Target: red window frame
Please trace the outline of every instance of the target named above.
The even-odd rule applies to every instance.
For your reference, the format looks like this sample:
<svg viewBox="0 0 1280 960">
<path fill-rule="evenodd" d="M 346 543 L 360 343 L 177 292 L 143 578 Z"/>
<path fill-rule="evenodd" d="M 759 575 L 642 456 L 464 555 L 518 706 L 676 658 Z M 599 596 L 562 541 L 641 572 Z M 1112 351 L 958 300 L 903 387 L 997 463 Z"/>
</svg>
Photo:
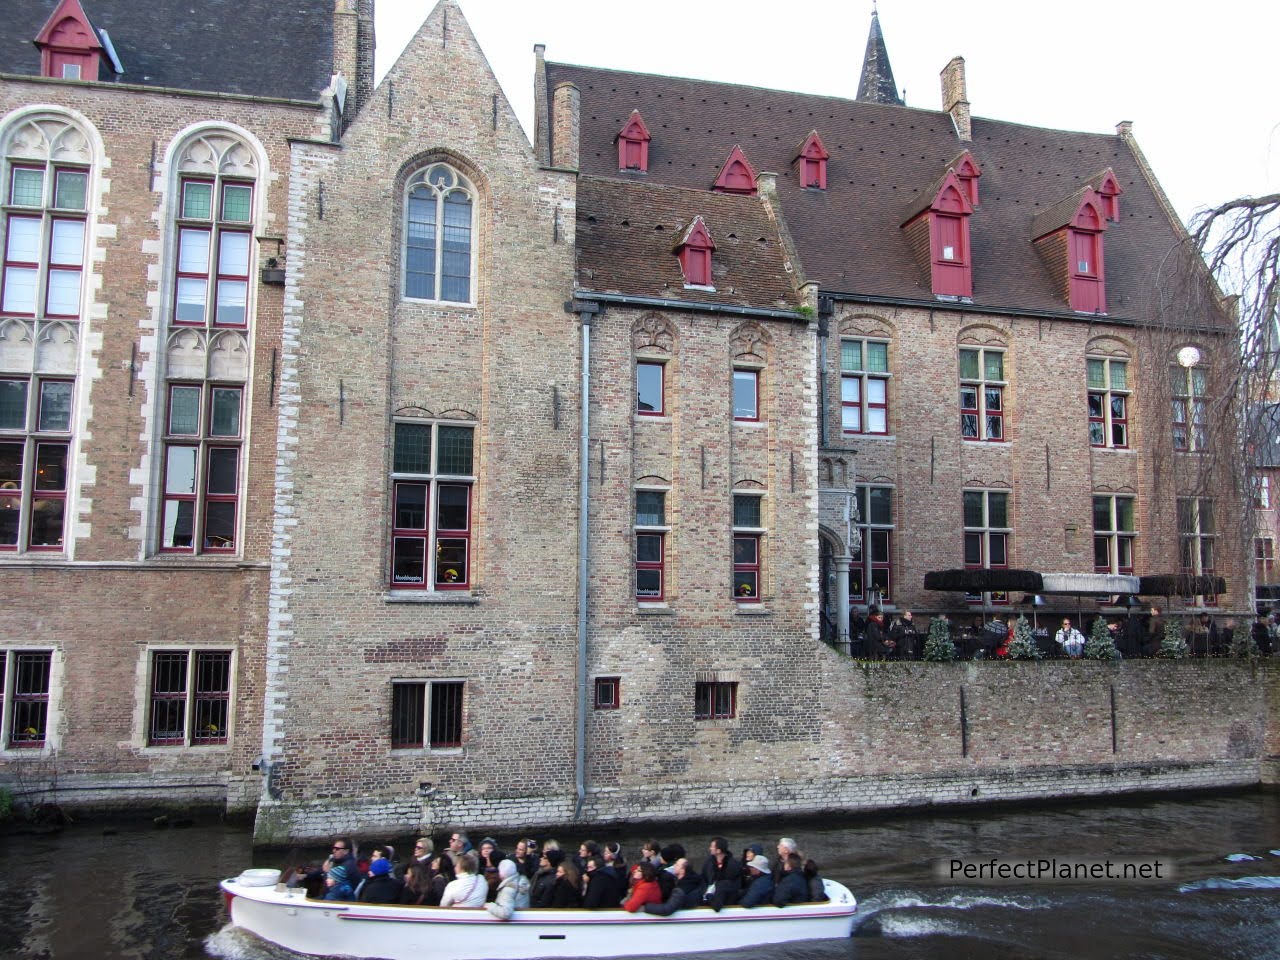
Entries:
<svg viewBox="0 0 1280 960">
<path fill-rule="evenodd" d="M 465 590 L 470 588 L 472 515 L 471 504 L 472 485 L 468 483 L 456 483 L 437 479 L 435 486 L 436 525 L 435 546 L 435 586 L 437 590 Z M 463 527 L 444 527 L 440 515 L 445 506 L 445 498 L 442 493 L 447 490 L 460 490 L 464 495 L 465 522 Z"/>
<path fill-rule="evenodd" d="M 1275 542 L 1273 537 L 1255 537 L 1255 563 L 1257 575 L 1261 583 L 1269 583 L 1274 572 L 1275 560 Z"/>
<path fill-rule="evenodd" d="M 0 508 L 5 516 L 3 535 L 7 542 L 0 542 L 0 553 L 33 552 L 61 552 L 65 547 L 66 507 L 71 467 L 69 435 L 74 416 L 74 381 L 66 378 L 25 377 L 0 377 L 0 382 L 22 384 L 24 396 L 22 425 L 0 432 L 0 447 L 5 447 L 16 471 L 4 478 L 5 489 L 0 489 Z M 44 414 L 47 398 L 44 386 L 65 383 L 72 392 L 66 427 L 48 426 Z"/>
<path fill-rule="evenodd" d="M 637 385 L 636 394 L 636 414 L 642 416 L 665 416 L 665 363 L 646 360 L 636 360 Z M 658 379 L 658 403 L 655 409 L 648 410 L 642 409 L 642 400 L 640 386 L 640 368 L 656 368 Z"/>
<path fill-rule="evenodd" d="M 453 749 L 462 747 L 464 714 L 465 681 L 447 680 L 392 681 L 392 692 L 390 741 L 392 749 Z"/>
<path fill-rule="evenodd" d="M 1001 353 L 1001 364 L 1003 369 L 1005 351 L 966 347 L 961 350 L 961 359 L 966 352 L 977 355 L 977 376 L 964 376 L 961 368 L 959 396 L 961 436 L 964 441 L 998 443 L 1007 442 L 1004 398 L 1005 380 L 988 380 L 986 370 L 987 356 L 991 353 Z M 973 432 L 966 432 L 966 422 L 973 422 Z"/>
<path fill-rule="evenodd" d="M 245 385 L 210 381 L 169 381 L 165 419 L 164 459 L 161 476 L 161 496 L 158 551 L 162 553 L 230 555 L 238 552 L 245 402 Z M 192 489 L 175 491 L 170 489 L 171 450 L 195 450 Z M 218 391 L 238 393 L 235 433 L 214 433 L 215 395 Z M 175 393 L 198 390 L 193 432 L 174 433 Z M 179 545 L 166 543 L 171 504 L 189 503 L 190 542 Z M 214 488 L 228 476 L 224 462 L 229 453 L 235 459 L 230 474 L 230 488 Z M 173 519 L 175 526 L 182 523 L 182 509 L 178 507 Z"/>
<path fill-rule="evenodd" d="M 620 708 L 621 700 L 621 684 L 620 677 L 614 676 L 594 678 L 594 686 L 593 705 L 595 710 L 616 710 Z"/>
<path fill-rule="evenodd" d="M 762 535 L 734 532 L 733 537 L 733 599 L 739 603 L 758 603 L 761 599 L 761 559 Z"/>
<path fill-rule="evenodd" d="M 737 682 L 719 681 L 697 681 L 695 685 L 695 699 L 694 720 L 732 719 L 736 718 Z"/>
<path fill-rule="evenodd" d="M 9 707 L 10 713 L 7 747 L 18 749 L 41 749 L 47 743 L 52 663 L 52 651 L 10 651 L 9 656 L 0 657 L 0 663 L 7 667 L 11 664 L 14 675 Z M 0 690 L 8 689 L 4 685 L 7 678 L 0 674 Z"/>
<path fill-rule="evenodd" d="M 636 600 L 642 602 L 662 602 L 665 598 L 665 533 L 659 531 L 636 530 Z M 658 585 L 656 591 L 642 592 L 640 585 L 640 574 L 643 572 L 651 573 L 656 572 Z M 657 545 L 657 560 L 641 560 L 642 553 L 641 545 L 642 541 L 652 548 L 653 544 Z M 652 549 L 643 552 L 647 556 L 652 556 Z"/>
<path fill-rule="evenodd" d="M 1068 227 L 1068 266 L 1070 306 L 1073 311 L 1091 313 L 1106 313 L 1106 308 L 1103 253 L 1103 235 L 1101 231 L 1085 230 Z"/>
<path fill-rule="evenodd" d="M 964 490 L 962 494 L 962 503 L 965 494 L 981 493 L 982 497 L 982 526 L 970 526 L 962 509 L 963 537 L 963 556 L 965 569 L 1007 569 L 1009 565 L 1009 541 L 1011 534 L 1009 527 L 992 528 L 990 520 L 992 495 L 1005 497 L 1005 514 L 1007 522 L 1010 504 L 1008 492 L 997 490 Z M 1001 605 L 1009 603 L 1008 591 L 989 591 L 990 604 Z M 971 604 L 980 604 L 984 602 L 984 595 L 980 594 L 966 593 L 965 602 Z M 977 546 L 976 558 L 970 549 L 973 545 Z M 1002 557 L 998 562 L 992 559 L 997 553 Z"/>
<path fill-rule="evenodd" d="M 465 715 L 465 681 L 432 681 L 428 684 L 429 692 L 427 734 L 427 744 L 430 749 L 453 749 L 462 747 Z"/>
<path fill-rule="evenodd" d="M 147 746 L 200 746 L 219 745 L 228 743 L 231 677 L 231 652 L 226 650 L 159 649 L 151 651 L 147 730 Z"/>
<path fill-rule="evenodd" d="M 618 167 L 620 171 L 628 171 L 647 172 L 649 145 L 651 136 L 638 111 L 633 111 L 624 127 L 617 137 L 618 155 Z"/>
<path fill-rule="evenodd" d="M 174 283 L 171 326 L 226 329 L 246 329 L 249 325 L 251 292 L 250 273 L 253 261 L 253 237 L 252 216 L 256 187 L 255 181 L 200 177 L 183 177 L 179 190 L 179 206 L 175 220 Z M 182 270 L 182 239 L 185 234 L 203 234 L 207 237 L 208 253 L 206 268 L 203 272 Z M 204 302 L 201 319 L 179 319 L 180 289 L 182 280 L 201 280 L 204 285 Z M 224 321 L 220 317 L 222 283 L 242 283 L 244 287 L 244 318 L 238 321 Z M 250 221 L 228 220 L 225 213 L 227 187 L 245 188 L 249 190 Z M 245 239 L 244 272 L 235 272 L 225 266 L 222 250 L 223 235 L 242 235 Z M 208 185 L 210 189 L 210 208 L 208 218 L 186 216 L 186 200 L 188 188 L 195 185 Z"/>
<path fill-rule="evenodd" d="M 702 246 L 686 245 L 680 252 L 679 258 L 684 276 L 686 286 L 711 286 L 711 248 Z"/>
<path fill-rule="evenodd" d="M 396 455 L 397 425 L 427 428 L 430 446 L 425 471 L 397 471 L 392 463 L 388 586 L 394 590 L 463 591 L 471 589 L 472 553 L 474 526 L 473 504 L 474 476 L 443 473 L 438 470 L 442 429 L 457 429 L 469 432 L 471 447 L 471 470 L 475 462 L 475 424 L 460 424 L 431 421 L 396 420 L 392 425 L 393 461 Z M 403 519 L 415 519 L 418 503 L 401 499 L 402 492 L 421 489 L 421 527 L 405 523 Z M 442 515 L 445 510 L 459 508 L 463 525 L 445 525 Z M 460 491 L 465 495 L 461 502 L 450 502 L 446 493 Z M 397 579 L 416 564 L 420 576 Z M 402 545 L 419 544 L 418 554 L 402 552 Z"/>
<path fill-rule="evenodd" d="M 427 588 L 429 564 L 427 552 L 430 530 L 430 516 L 432 505 L 430 481 L 416 480 L 395 480 L 393 484 L 392 519 L 392 553 L 391 586 L 396 589 Z M 397 579 L 397 559 L 400 555 L 397 548 L 403 542 L 418 542 L 421 546 L 421 574 L 419 578 Z M 401 519 L 405 514 L 401 509 L 401 490 L 407 491 L 411 488 L 420 488 L 422 492 L 422 521 L 420 526 L 401 524 Z M 416 503 L 405 502 L 406 510 L 416 507 Z"/>
<path fill-rule="evenodd" d="M 760 413 L 760 402 L 761 370 L 735 367 L 732 374 L 734 409 L 734 420 L 740 422 L 758 422 L 762 419 Z M 740 414 L 737 401 L 738 391 L 738 383 L 740 377 L 751 381 L 754 402 L 753 411 L 750 415 Z"/>
<path fill-rule="evenodd" d="M 5 308 L 4 313 L 9 316 L 32 317 L 37 315 L 41 301 L 40 266 L 39 258 L 31 261 L 11 259 L 10 250 L 12 235 L 11 224 L 16 221 L 31 221 L 36 224 L 39 233 L 43 234 L 43 218 L 39 215 L 11 214 L 6 218 L 5 245 L 3 252 L 3 274 L 0 274 L 0 303 L 5 303 L 11 270 L 30 270 L 36 273 L 36 281 L 34 285 L 30 311 Z M 38 249 L 45 244 L 43 239 L 38 239 Z"/>
</svg>

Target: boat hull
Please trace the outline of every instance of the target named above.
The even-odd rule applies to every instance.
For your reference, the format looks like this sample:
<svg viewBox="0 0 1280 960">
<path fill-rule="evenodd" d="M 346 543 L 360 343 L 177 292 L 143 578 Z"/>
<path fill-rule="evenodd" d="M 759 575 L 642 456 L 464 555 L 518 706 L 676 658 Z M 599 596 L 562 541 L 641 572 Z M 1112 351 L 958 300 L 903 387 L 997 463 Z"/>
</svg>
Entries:
<svg viewBox="0 0 1280 960">
<path fill-rule="evenodd" d="M 510 921 L 497 921 L 487 911 L 308 900 L 301 890 L 247 886 L 230 879 L 222 882 L 232 923 L 268 941 L 301 954 L 403 960 L 530 960 L 534 958 L 616 957 L 709 951 L 804 940 L 849 938 L 857 905 L 851 893 L 840 884 L 826 880 L 830 902 L 749 909 L 731 906 L 718 913 L 706 909 L 684 910 L 666 918 L 642 913 L 556 909 L 518 911 Z"/>
</svg>

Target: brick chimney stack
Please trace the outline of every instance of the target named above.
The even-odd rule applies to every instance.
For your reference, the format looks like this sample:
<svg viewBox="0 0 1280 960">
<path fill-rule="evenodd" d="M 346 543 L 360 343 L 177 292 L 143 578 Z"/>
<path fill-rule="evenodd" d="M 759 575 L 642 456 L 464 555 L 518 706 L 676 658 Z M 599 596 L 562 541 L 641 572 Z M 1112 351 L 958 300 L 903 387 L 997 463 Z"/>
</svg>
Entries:
<svg viewBox="0 0 1280 960">
<path fill-rule="evenodd" d="M 964 59 L 958 55 L 952 59 L 940 73 L 941 81 L 943 110 L 950 114 L 958 136 L 961 141 L 968 142 L 972 140 L 970 106 L 968 101 Z"/>
<path fill-rule="evenodd" d="M 558 85 L 553 92 L 551 152 L 551 165 L 556 168 L 577 171 L 579 163 L 580 90 L 571 82 L 566 81 Z"/>
</svg>

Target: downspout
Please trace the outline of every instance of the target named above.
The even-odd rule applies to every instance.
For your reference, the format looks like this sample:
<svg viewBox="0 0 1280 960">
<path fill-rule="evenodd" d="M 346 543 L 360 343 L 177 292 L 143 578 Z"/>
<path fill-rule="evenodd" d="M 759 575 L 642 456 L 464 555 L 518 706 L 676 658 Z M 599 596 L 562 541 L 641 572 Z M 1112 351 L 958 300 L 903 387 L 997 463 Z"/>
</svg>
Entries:
<svg viewBox="0 0 1280 960">
<path fill-rule="evenodd" d="M 576 800 L 573 820 L 580 821 L 585 799 L 585 753 L 587 696 L 589 534 L 589 479 L 590 335 L 593 316 L 601 311 L 600 304 L 584 301 L 566 303 L 566 311 L 578 313 L 581 323 L 581 373 L 580 396 L 581 413 L 579 447 L 579 496 L 577 632 L 578 636 L 577 663 L 577 700 L 575 746 L 575 790 Z"/>
</svg>

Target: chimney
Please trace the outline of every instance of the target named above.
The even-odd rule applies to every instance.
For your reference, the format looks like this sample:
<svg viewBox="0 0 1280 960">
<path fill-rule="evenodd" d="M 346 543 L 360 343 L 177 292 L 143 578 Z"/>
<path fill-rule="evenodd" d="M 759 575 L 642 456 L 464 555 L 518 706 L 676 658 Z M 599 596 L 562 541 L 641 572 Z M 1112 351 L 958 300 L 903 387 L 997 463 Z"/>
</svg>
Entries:
<svg viewBox="0 0 1280 960">
<path fill-rule="evenodd" d="M 343 124 L 344 128 L 372 95 L 374 71 L 374 35 L 373 0 L 334 0 L 333 13 L 333 73 L 340 74 L 347 81 L 349 92 L 343 112 Z"/>
<path fill-rule="evenodd" d="M 535 149 L 539 163 L 546 165 L 550 164 L 549 145 L 549 118 L 548 113 L 545 44 L 535 44 L 533 48 L 535 56 L 534 103 Z"/>
<path fill-rule="evenodd" d="M 1121 137 L 1132 137 L 1132 132 L 1133 122 L 1125 120 L 1116 124 L 1116 134 Z"/>
<path fill-rule="evenodd" d="M 943 110 L 950 114 L 959 139 L 967 143 L 972 140 L 971 127 L 970 106 L 967 96 L 967 88 L 965 74 L 965 60 L 958 56 L 952 59 L 940 73 L 941 79 Z"/>
<path fill-rule="evenodd" d="M 579 156 L 580 92 L 574 83 L 567 81 L 557 85 L 553 93 L 551 151 L 551 166 L 555 168 L 578 171 Z"/>
</svg>

